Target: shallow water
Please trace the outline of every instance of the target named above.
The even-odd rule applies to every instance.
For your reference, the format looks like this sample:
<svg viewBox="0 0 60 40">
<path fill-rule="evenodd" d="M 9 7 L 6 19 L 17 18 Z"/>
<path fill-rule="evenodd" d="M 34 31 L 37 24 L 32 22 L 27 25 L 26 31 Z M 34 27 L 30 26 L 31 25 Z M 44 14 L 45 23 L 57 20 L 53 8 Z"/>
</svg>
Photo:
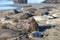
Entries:
<svg viewBox="0 0 60 40">
<path fill-rule="evenodd" d="M 15 4 L 14 3 L 12 0 L 0 0 L 0 10 L 5 10 L 12 9 L 16 9 L 18 8 L 14 6 L 10 6 Z"/>
<path fill-rule="evenodd" d="M 12 0 L 0 0 L 0 10 L 4 10 L 13 9 L 17 9 L 19 7 L 13 6 L 11 5 L 15 5 L 14 1 Z M 39 3 L 43 2 L 45 0 L 28 0 L 27 4 L 28 2 L 28 4 Z"/>
<path fill-rule="evenodd" d="M 16 9 L 18 7 L 10 6 L 0 6 L 0 10 L 4 10 L 11 9 Z"/>
</svg>

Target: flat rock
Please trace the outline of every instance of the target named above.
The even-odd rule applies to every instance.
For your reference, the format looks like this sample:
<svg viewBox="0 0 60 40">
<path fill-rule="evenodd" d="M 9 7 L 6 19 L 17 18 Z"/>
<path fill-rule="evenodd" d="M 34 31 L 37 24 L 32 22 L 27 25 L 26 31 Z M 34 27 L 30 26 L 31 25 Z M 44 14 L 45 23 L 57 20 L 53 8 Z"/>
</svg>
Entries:
<svg viewBox="0 0 60 40">
<path fill-rule="evenodd" d="M 19 31 L 18 30 L 14 30 L 6 29 L 2 29 L 0 32 L 0 38 L 10 38 L 17 37 L 19 35 Z"/>
</svg>

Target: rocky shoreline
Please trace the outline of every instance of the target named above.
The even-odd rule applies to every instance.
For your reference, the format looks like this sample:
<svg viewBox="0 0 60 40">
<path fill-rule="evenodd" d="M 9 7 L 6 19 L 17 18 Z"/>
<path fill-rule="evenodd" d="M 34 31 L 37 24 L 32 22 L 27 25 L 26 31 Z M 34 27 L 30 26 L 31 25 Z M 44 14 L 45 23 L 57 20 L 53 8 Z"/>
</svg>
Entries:
<svg viewBox="0 0 60 40">
<path fill-rule="evenodd" d="M 58 9 L 59 6 L 58 6 L 57 7 L 55 6 L 55 7 L 52 5 L 52 6 L 47 6 L 46 4 L 45 6 L 42 5 L 42 6 L 41 5 L 38 5 L 38 6 L 37 5 L 27 5 L 25 4 L 25 5 L 23 4 L 23 5 L 21 4 L 20 6 L 22 5 L 22 8 L 20 10 L 16 10 L 14 9 L 14 10 L 5 11 L 3 12 L 4 11 L 0 12 L 0 40 L 60 40 L 60 29 L 59 28 L 60 28 L 60 10 Z M 43 7 L 42 7 L 43 6 Z M 42 8 L 41 8 L 42 7 Z"/>
</svg>

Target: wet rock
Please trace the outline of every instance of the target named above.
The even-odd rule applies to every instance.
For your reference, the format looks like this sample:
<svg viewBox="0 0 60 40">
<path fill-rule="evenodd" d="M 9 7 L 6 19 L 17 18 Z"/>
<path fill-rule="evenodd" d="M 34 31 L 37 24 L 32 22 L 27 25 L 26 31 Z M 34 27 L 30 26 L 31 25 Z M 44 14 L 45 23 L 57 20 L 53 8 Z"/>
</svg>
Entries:
<svg viewBox="0 0 60 40">
<path fill-rule="evenodd" d="M 37 31 L 34 31 L 31 33 L 33 37 L 41 38 L 42 36 L 42 34 L 41 33 Z"/>
</svg>

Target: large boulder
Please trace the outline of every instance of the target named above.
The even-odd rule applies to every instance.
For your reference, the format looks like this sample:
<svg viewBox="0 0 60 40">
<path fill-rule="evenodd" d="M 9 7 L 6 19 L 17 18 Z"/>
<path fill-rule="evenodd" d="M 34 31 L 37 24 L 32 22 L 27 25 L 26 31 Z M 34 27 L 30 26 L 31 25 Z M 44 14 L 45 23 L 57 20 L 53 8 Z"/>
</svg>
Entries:
<svg viewBox="0 0 60 40">
<path fill-rule="evenodd" d="M 25 30 L 29 32 L 32 32 L 38 30 L 38 25 L 34 19 L 32 18 L 30 18 L 26 20 L 19 20 L 21 21 L 17 24 L 17 28 L 21 30 L 21 29 L 25 31 Z"/>
<path fill-rule="evenodd" d="M 43 26 L 47 24 L 45 24 L 46 20 L 48 20 L 48 18 L 44 16 L 33 16 L 33 17 L 38 24 L 39 26 Z"/>
<path fill-rule="evenodd" d="M 29 32 L 32 32 L 38 30 L 38 25 L 34 18 L 29 18 L 28 21 L 29 26 L 30 24 L 29 28 Z"/>
</svg>

